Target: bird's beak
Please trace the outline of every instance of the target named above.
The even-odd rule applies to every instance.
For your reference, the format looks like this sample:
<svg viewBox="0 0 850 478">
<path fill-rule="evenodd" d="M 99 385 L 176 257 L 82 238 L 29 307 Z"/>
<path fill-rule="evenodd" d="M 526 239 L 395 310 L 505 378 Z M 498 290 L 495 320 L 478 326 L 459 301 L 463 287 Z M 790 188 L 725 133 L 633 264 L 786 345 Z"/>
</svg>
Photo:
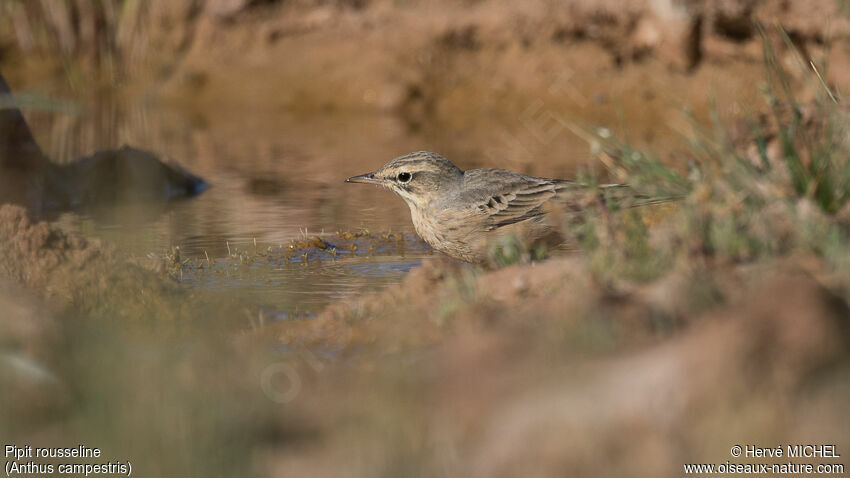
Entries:
<svg viewBox="0 0 850 478">
<path fill-rule="evenodd" d="M 385 185 L 388 181 L 380 178 L 376 178 L 374 172 L 365 174 L 348 178 L 345 182 L 356 183 L 367 183 L 372 184 Z"/>
</svg>

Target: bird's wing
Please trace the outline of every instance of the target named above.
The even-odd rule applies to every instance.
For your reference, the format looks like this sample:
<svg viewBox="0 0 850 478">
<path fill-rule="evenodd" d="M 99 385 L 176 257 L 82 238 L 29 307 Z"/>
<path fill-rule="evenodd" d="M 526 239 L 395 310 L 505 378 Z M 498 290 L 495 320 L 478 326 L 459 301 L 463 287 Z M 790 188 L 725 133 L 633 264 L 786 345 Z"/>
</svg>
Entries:
<svg viewBox="0 0 850 478">
<path fill-rule="evenodd" d="M 464 201 L 474 205 L 478 214 L 485 214 L 484 229 L 491 230 L 543 215 L 546 211 L 544 204 L 561 192 L 576 187 L 572 181 L 527 176 L 503 170 L 474 170 L 466 172 L 474 174 L 466 179 L 465 192 L 467 196 Z"/>
</svg>

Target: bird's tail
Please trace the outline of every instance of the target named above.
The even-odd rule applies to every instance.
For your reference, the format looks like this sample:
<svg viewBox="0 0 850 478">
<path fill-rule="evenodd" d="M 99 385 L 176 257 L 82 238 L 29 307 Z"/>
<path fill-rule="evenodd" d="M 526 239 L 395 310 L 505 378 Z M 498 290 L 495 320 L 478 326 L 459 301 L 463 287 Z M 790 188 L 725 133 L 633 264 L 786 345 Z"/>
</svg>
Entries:
<svg viewBox="0 0 850 478">
<path fill-rule="evenodd" d="M 656 197 L 649 196 L 636 192 L 631 186 L 624 184 L 605 184 L 599 186 L 602 199 L 609 208 L 639 207 L 677 201 L 684 199 L 686 195 L 676 195 Z"/>
</svg>

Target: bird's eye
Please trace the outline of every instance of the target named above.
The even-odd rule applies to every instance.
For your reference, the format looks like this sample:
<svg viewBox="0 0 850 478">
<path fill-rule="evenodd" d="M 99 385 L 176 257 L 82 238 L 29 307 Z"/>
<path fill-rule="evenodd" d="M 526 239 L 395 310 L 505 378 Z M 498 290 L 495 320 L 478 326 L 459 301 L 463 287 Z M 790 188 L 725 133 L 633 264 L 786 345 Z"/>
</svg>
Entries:
<svg viewBox="0 0 850 478">
<path fill-rule="evenodd" d="M 407 172 L 402 172 L 398 174 L 397 178 L 399 182 L 403 183 L 407 183 L 411 178 L 411 174 Z"/>
</svg>

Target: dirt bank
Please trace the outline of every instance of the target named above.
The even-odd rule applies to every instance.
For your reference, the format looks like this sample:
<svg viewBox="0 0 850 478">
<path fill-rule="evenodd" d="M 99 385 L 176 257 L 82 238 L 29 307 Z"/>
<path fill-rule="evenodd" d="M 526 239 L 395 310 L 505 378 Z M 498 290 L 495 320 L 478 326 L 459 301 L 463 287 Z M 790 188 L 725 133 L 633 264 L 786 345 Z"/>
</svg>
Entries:
<svg viewBox="0 0 850 478">
<path fill-rule="evenodd" d="M 19 435 L 58 438 L 93 436 L 72 427 L 52 428 L 56 417 L 80 417 L 68 394 L 103 404 L 111 422 L 133 430 L 136 459 L 146 470 L 196 470 L 218 446 L 229 450 L 222 466 L 249 467 L 261 475 L 374 476 L 387 468 L 401 474 L 430 470 L 469 476 L 513 476 L 521 469 L 543 476 L 561 476 L 566 468 L 578 474 L 621 474 L 632 469 L 645 476 L 679 476 L 682 463 L 725 461 L 729 447 L 747 436 L 772 444 L 811 439 L 844 445 L 850 438 L 844 411 L 848 398 L 850 315 L 842 288 L 819 258 L 808 256 L 735 266 L 677 269 L 647 284 L 602 281 L 582 255 L 488 271 L 450 261 L 433 259 L 388 290 L 332 306 L 317 317 L 266 323 L 246 320 L 246 309 L 206 293 L 177 289 L 160 273 L 115 259 L 113 251 L 99 243 L 67 236 L 42 223 L 32 223 L 21 208 L 0 208 L 3 278 L 25 283 L 33 292 L 0 297 L 0 305 L 13 325 L 3 337 L 4 356 L 21 365 L 7 367 L 0 379 L 17 385 L 8 410 L 28 411 L 27 418 L 16 418 Z M 169 430 L 166 442 L 187 452 L 158 461 L 162 429 Z M 162 414 L 141 420 L 126 403 L 139 403 Z M 79 328 L 101 330 L 94 336 L 72 332 Z M 240 444 L 225 446 L 235 433 Z M 610 449 L 630 450 L 612 456 Z"/>
<path fill-rule="evenodd" d="M 436 260 L 411 273 L 404 283 L 383 293 L 331 308 L 314 320 L 276 326 L 260 332 L 264 338 L 273 332 L 294 353 L 287 362 L 298 380 L 299 392 L 290 400 L 318 425 L 319 442 L 292 450 L 285 446 L 261 447 L 260 468 L 275 477 L 293 474 L 372 476 L 389 466 L 403 475 L 418 470 L 442 470 L 454 476 L 510 476 L 530 472 L 537 476 L 562 476 L 566 469 L 576 474 L 679 476 L 684 462 L 726 462 L 729 447 L 743 436 L 774 444 L 818 436 L 843 444 L 850 440 L 842 410 L 850 390 L 842 384 L 849 371 L 850 310 L 844 300 L 818 282 L 824 273 L 816 260 L 798 259 L 720 271 L 711 276 L 676 273 L 644 288 L 614 291 L 594 282 L 581 257 L 482 273 Z M 320 351 L 333 351 L 338 360 L 322 360 Z M 366 375 L 352 376 L 351 369 L 370 370 Z M 280 389 L 288 392 L 291 382 L 284 379 Z"/>
<path fill-rule="evenodd" d="M 685 105 L 705 120 L 715 100 L 722 117 L 739 117 L 761 106 L 755 84 L 763 79 L 761 37 L 756 24 L 766 25 L 767 35 L 783 62 L 802 74 L 813 60 L 829 84 L 850 85 L 850 25 L 838 2 L 823 1 L 817 9 L 803 2 L 697 1 L 644 0 L 623 6 L 619 1 L 570 1 L 403 2 L 383 1 L 346 2 L 152 1 L 131 16 L 137 24 L 104 29 L 102 42 L 117 51 L 93 47 L 80 37 L 65 54 L 52 43 L 24 42 L 8 28 L 0 67 L 18 85 L 34 84 L 70 64 L 75 72 L 107 68 L 106 82 L 150 95 L 153 91 L 189 109 L 212 113 L 279 110 L 326 115 L 341 112 L 386 112 L 403 117 L 410 129 L 426 131 L 426 138 L 466 137 L 469 143 L 493 145 L 482 153 L 456 145 L 442 152 L 470 167 L 485 163 L 535 170 L 545 161 L 564 161 L 565 154 L 586 149 L 581 141 L 567 132 L 569 124 L 600 124 L 610 128 L 624 126 L 637 145 L 652 144 L 660 154 L 674 150 L 675 131 L 689 127 L 681 112 Z M 59 30 L 32 11 L 32 29 Z M 108 63 L 91 60 L 96 55 L 111 55 Z M 786 41 L 776 26 L 788 32 Z M 74 82 L 72 72 L 61 73 Z M 788 48 L 793 43 L 801 57 Z"/>
<path fill-rule="evenodd" d="M 81 315 L 109 322 L 133 323 L 139 320 L 185 321 L 203 317 L 206 304 L 221 311 L 217 316 L 225 319 L 243 315 L 238 303 L 227 304 L 229 300 L 201 299 L 201 308 L 190 303 L 189 299 L 197 296 L 191 292 L 183 291 L 159 272 L 159 262 L 129 261 L 118 256 L 112 247 L 96 239 L 89 239 L 67 234 L 43 222 L 33 221 L 29 212 L 24 207 L 5 205 L 0 208 L 0 241 L 4 246 L 0 251 L 0 271 L 3 279 L 13 281 L 26 287 L 60 311 L 71 311 L 70 316 Z"/>
<path fill-rule="evenodd" d="M 639 2 L 591 1 L 557 2 L 538 0 L 530 2 L 368 2 L 336 5 L 284 4 L 245 6 L 226 15 L 199 15 L 186 50 L 162 89 L 164 95 L 201 109 L 223 105 L 255 109 L 272 107 L 307 113 L 343 111 L 388 112 L 402 116 L 412 130 L 424 129 L 430 138 L 465 137 L 467 143 L 492 144 L 481 154 L 456 145 L 443 153 L 463 160 L 465 168 L 495 163 L 529 171 L 587 148 L 566 129 L 572 124 L 602 125 L 616 130 L 623 126 L 637 146 L 652 146 L 659 155 L 674 151 L 677 132 L 689 128 L 681 109 L 688 106 L 699 118 L 707 119 L 714 100 L 722 117 L 734 119 L 762 106 L 754 85 L 763 79 L 761 40 L 753 22 L 771 26 L 769 36 L 784 62 L 793 63 L 795 58 L 773 26 L 783 25 L 804 56 L 803 66 L 810 58 L 826 72 L 827 81 L 849 85 L 850 25 L 840 14 L 836 2 L 827 2 L 823 9 L 805 9 L 792 2 Z"/>
</svg>

